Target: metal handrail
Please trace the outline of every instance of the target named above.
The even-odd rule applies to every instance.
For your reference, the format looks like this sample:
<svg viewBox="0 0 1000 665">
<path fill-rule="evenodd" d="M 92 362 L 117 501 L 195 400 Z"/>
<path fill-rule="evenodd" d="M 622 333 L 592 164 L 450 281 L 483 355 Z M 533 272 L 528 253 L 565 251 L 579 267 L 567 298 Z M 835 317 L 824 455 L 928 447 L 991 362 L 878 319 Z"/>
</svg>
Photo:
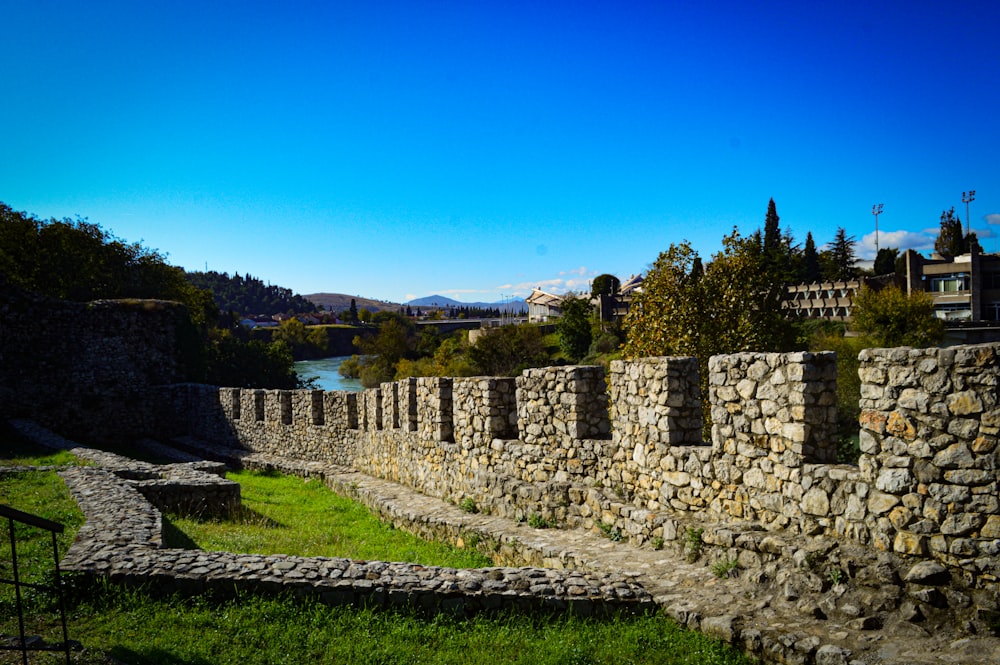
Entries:
<svg viewBox="0 0 1000 665">
<path fill-rule="evenodd" d="M 14 585 L 19 627 L 20 646 L 10 646 L 0 645 L 0 650 L 21 650 L 24 665 L 28 665 L 28 651 L 51 651 L 64 650 L 67 665 L 71 662 L 70 648 L 58 556 L 57 534 L 65 531 L 62 524 L 20 511 L 4 504 L 0 504 L 0 517 L 7 517 L 9 525 L 13 580 L 0 579 L 0 583 Z M 46 646 L 29 646 L 26 639 L 24 623 L 24 611 L 22 602 L 21 589 L 26 588 L 56 591 L 58 598 L 63 635 L 62 649 Z M 14 522 L 21 523 L 51 532 L 55 570 L 55 586 L 21 581 L 18 565 Z"/>
</svg>

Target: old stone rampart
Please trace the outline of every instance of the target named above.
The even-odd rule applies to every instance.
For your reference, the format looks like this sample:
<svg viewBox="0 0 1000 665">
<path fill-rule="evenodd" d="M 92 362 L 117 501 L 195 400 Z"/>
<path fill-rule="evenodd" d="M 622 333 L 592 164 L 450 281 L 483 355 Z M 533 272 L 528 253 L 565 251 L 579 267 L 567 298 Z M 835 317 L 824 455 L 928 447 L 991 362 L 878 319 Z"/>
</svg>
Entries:
<svg viewBox="0 0 1000 665">
<path fill-rule="evenodd" d="M 63 570 L 88 573 L 120 583 L 141 585 L 165 594 L 196 594 L 281 593 L 312 597 L 326 603 L 412 608 L 424 611 L 470 615 L 481 612 L 514 609 L 521 611 L 570 612 L 585 616 L 621 611 L 644 612 L 656 607 L 653 597 L 631 576 L 587 570 L 504 566 L 465 570 L 400 562 L 366 561 L 343 558 L 227 553 L 167 547 L 162 511 L 198 515 L 230 513 L 240 507 L 239 484 L 221 477 L 224 467 L 220 463 L 203 461 L 156 465 L 78 445 L 30 421 L 14 420 L 10 423 L 19 434 L 48 448 L 68 450 L 92 465 L 63 467 L 59 472 L 86 518 L 60 565 Z M 336 477 L 350 474 L 349 470 L 313 463 L 301 466 L 279 458 L 264 460 L 252 456 L 238 460 L 239 465 L 254 468 L 278 468 L 286 472 L 318 476 L 333 487 L 341 483 Z M 521 562 L 540 554 L 526 543 L 513 558 Z M 507 544 L 496 543 L 494 553 L 498 556 L 515 544 L 511 538 Z M 6 468 L 0 474 L 17 473 L 30 469 Z M 424 520 L 424 529 L 438 531 Z M 407 519 L 411 527 L 422 519 Z"/>
<path fill-rule="evenodd" d="M 8 284 L 0 275 L 0 418 L 29 418 L 61 431 L 70 431 L 77 440 L 130 442 L 152 428 L 143 416 L 150 412 L 143 400 L 148 386 L 174 383 L 183 379 L 185 356 L 182 331 L 187 317 L 184 306 L 175 302 L 148 300 L 97 301 L 86 303 L 57 300 L 29 293 Z"/>
<path fill-rule="evenodd" d="M 833 353 L 745 353 L 712 357 L 709 366 L 709 397 L 713 422 L 711 443 L 702 443 L 697 362 L 689 357 L 614 361 L 607 379 L 599 367 L 564 367 L 530 370 L 518 377 L 420 378 L 385 384 L 356 395 L 316 391 L 266 391 L 184 385 L 164 387 L 149 401 L 165 408 L 163 417 L 188 435 L 260 452 L 340 464 L 473 508 L 520 520 L 536 519 L 604 532 L 641 546 L 685 539 L 691 524 L 726 522 L 741 527 L 706 531 L 705 543 L 730 548 L 742 546 L 767 555 L 761 535 L 771 532 L 845 538 L 878 552 L 937 561 L 957 572 L 972 587 L 995 588 L 1000 568 L 1000 507 L 998 503 L 998 345 L 949 348 L 869 350 L 862 354 L 862 455 L 858 466 L 836 464 L 835 364 Z"/>
</svg>

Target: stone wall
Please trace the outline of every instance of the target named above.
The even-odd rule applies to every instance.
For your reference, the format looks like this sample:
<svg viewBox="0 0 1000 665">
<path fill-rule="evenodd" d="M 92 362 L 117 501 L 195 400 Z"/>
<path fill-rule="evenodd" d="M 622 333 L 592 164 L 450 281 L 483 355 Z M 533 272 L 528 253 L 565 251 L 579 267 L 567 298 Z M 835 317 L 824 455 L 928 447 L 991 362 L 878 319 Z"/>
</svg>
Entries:
<svg viewBox="0 0 1000 665">
<path fill-rule="evenodd" d="M 143 400 L 147 386 L 178 382 L 183 374 L 179 332 L 187 316 L 182 304 L 149 300 L 79 303 L 56 300 L 25 292 L 0 281 L 0 418 L 26 417 L 64 431 L 71 431 L 80 440 L 130 440 L 150 429 Z"/>
<path fill-rule="evenodd" d="M 997 442 L 1000 431 L 1000 347 L 992 344 L 941 349 L 872 349 L 861 352 L 861 478 L 869 487 L 866 522 L 875 548 L 918 556 L 929 556 L 974 574 L 994 578 L 1000 575 L 1000 453 Z"/>
<path fill-rule="evenodd" d="M 832 353 L 738 354 L 713 357 L 709 365 L 709 399 L 713 421 L 711 442 L 702 442 L 697 362 L 689 358 L 651 358 L 613 363 L 607 382 L 599 367 L 564 367 L 529 370 L 514 380 L 496 377 L 407 379 L 355 395 L 309 391 L 256 391 L 180 386 L 168 390 L 184 395 L 186 433 L 198 438 L 234 442 L 248 450 L 337 463 L 473 508 L 521 520 L 537 519 L 614 534 L 638 544 L 680 541 L 688 524 L 730 522 L 758 529 L 849 539 L 877 551 L 937 560 L 966 574 L 976 584 L 996 584 L 1000 543 L 997 491 L 997 346 L 985 345 L 944 350 L 871 350 L 862 354 L 862 456 L 859 466 L 836 464 L 835 360 Z"/>
</svg>

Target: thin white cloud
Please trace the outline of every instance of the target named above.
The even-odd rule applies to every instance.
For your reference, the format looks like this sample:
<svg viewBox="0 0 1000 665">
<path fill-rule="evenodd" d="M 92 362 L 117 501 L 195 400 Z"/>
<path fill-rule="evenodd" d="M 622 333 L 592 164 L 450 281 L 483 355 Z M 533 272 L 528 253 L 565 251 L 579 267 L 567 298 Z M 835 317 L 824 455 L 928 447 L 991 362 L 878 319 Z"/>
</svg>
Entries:
<svg viewBox="0 0 1000 665">
<path fill-rule="evenodd" d="M 504 283 L 489 289 L 471 289 L 451 288 L 434 290 L 432 294 L 445 296 L 462 301 L 482 300 L 492 302 L 498 302 L 504 298 L 516 297 L 525 298 L 530 295 L 533 289 L 537 288 L 552 294 L 561 295 L 570 292 L 589 293 L 593 278 L 597 276 L 597 271 L 581 266 L 573 269 L 558 271 L 555 277 Z M 407 293 L 407 299 L 412 300 L 418 297 Z"/>
<path fill-rule="evenodd" d="M 1000 213 L 992 213 L 984 216 L 984 220 L 991 225 L 1000 225 Z"/>
<path fill-rule="evenodd" d="M 581 266 L 576 268 L 557 272 L 557 277 L 545 279 L 526 280 L 516 283 L 508 283 L 497 286 L 494 290 L 506 293 L 510 293 L 519 297 L 527 297 L 533 289 L 537 288 L 556 295 L 561 295 L 571 291 L 576 292 L 589 292 L 592 279 L 597 275 L 597 271 Z"/>
<path fill-rule="evenodd" d="M 918 251 L 933 249 L 937 230 L 925 230 L 918 232 L 902 230 L 895 231 L 878 231 L 878 248 L 896 248 L 900 250 L 913 249 Z M 864 236 L 856 243 L 856 253 L 859 258 L 866 259 L 874 259 L 876 254 L 875 231 Z"/>
</svg>

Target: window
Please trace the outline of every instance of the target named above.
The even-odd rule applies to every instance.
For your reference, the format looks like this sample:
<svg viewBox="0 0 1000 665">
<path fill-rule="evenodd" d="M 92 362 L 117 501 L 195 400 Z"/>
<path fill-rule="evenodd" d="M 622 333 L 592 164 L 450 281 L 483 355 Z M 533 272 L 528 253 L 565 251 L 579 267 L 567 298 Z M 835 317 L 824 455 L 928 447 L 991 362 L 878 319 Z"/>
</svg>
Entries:
<svg viewBox="0 0 1000 665">
<path fill-rule="evenodd" d="M 991 302 L 983 305 L 982 312 L 982 319 L 988 321 L 1000 321 L 1000 302 Z"/>
<path fill-rule="evenodd" d="M 969 277 L 968 273 L 952 273 L 932 277 L 930 281 L 930 291 L 937 293 L 949 293 L 969 290 Z"/>
</svg>

